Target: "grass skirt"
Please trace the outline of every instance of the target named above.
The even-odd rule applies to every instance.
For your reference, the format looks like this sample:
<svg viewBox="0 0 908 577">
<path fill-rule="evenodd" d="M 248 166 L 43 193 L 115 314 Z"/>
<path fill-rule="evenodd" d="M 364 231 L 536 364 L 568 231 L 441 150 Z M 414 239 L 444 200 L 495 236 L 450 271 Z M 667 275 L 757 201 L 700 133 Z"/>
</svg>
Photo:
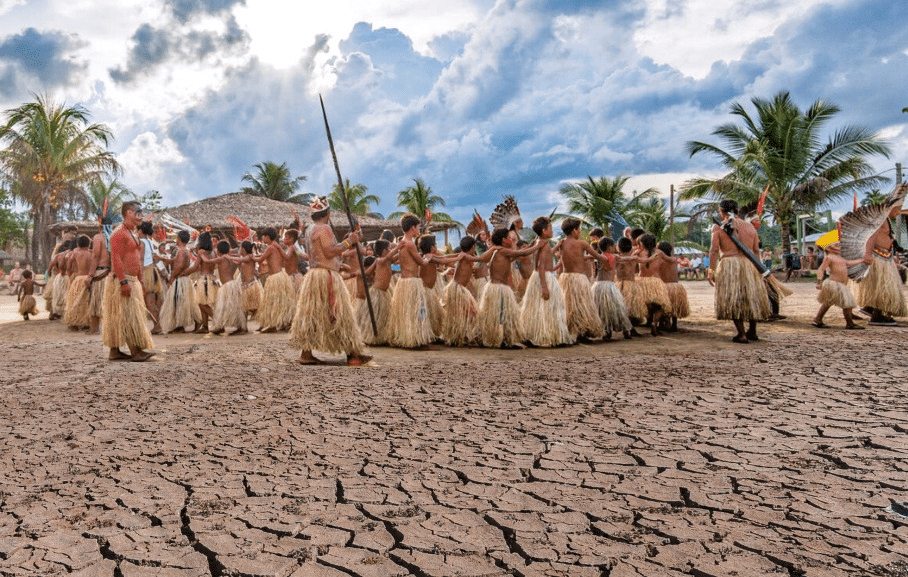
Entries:
<svg viewBox="0 0 908 577">
<path fill-rule="evenodd" d="M 478 305 L 475 299 L 467 288 L 455 281 L 450 281 L 445 290 L 445 305 L 442 332 L 442 337 L 448 346 L 463 346 L 475 344 L 479 337 L 478 314 Z"/>
<path fill-rule="evenodd" d="M 657 306 L 667 313 L 671 310 L 671 303 L 665 282 L 658 277 L 638 277 L 636 281 L 642 292 L 644 303 L 648 306 Z"/>
<path fill-rule="evenodd" d="M 199 276 L 194 285 L 196 303 L 200 306 L 207 305 L 213 308 L 216 306 L 219 287 L 216 283 L 216 279 L 213 275 L 205 274 Z"/>
<path fill-rule="evenodd" d="M 69 286 L 69 277 L 63 274 L 56 274 L 53 279 L 53 306 L 54 314 L 62 316 L 65 314 L 66 302 L 66 297 Z"/>
<path fill-rule="evenodd" d="M 836 306 L 843 309 L 848 309 L 855 308 L 857 304 L 850 288 L 845 284 L 827 278 L 823 281 L 822 286 L 817 298 L 818 302 L 824 306 Z"/>
<path fill-rule="evenodd" d="M 478 303 L 481 300 L 484 288 L 489 284 L 489 277 L 480 277 L 478 278 L 474 277 L 468 288 Z"/>
<path fill-rule="evenodd" d="M 202 322 L 201 313 L 195 299 L 192 282 L 189 277 L 183 276 L 175 279 L 168 288 L 161 307 L 159 320 L 161 328 L 165 333 L 180 327 L 187 327 Z"/>
<path fill-rule="evenodd" d="M 143 276 L 142 280 L 144 288 L 146 294 L 153 293 L 156 295 L 161 295 L 164 293 L 164 289 L 162 280 L 154 265 L 149 265 L 143 268 Z"/>
<path fill-rule="evenodd" d="M 903 317 L 908 316 L 908 309 L 901 291 L 902 284 L 895 261 L 882 259 L 874 257 L 867 274 L 861 281 L 854 284 L 854 295 L 859 306 L 879 309 L 883 314 L 894 317 Z"/>
<path fill-rule="evenodd" d="M 242 285 L 243 297 L 243 310 L 248 313 L 253 313 L 260 308 L 263 297 L 263 287 L 257 278 Z"/>
<path fill-rule="evenodd" d="M 631 330 L 632 325 L 627 313 L 623 297 L 613 281 L 598 281 L 593 284 L 591 291 L 594 303 L 598 311 L 599 317 L 606 332 L 612 332 L 617 331 L 622 332 Z"/>
<path fill-rule="evenodd" d="M 444 296 L 444 292 L 443 285 L 436 279 L 435 285 L 431 288 L 425 288 L 427 306 L 431 328 L 435 336 L 442 335 L 444 312 L 442 305 Z"/>
<path fill-rule="evenodd" d="M 357 356 L 363 353 L 364 343 L 355 319 L 349 292 L 345 289 L 342 277 L 335 271 L 323 268 L 313 268 L 304 277 L 297 303 L 290 333 L 290 346 L 301 351 L 317 351 L 335 354 L 343 353 L 349 356 Z M 289 277 L 283 273 L 291 285 Z"/>
<path fill-rule="evenodd" d="M 520 313 L 514 292 L 509 285 L 489 282 L 485 285 L 479 307 L 478 319 L 481 339 L 483 346 L 493 348 L 520 345 L 524 340 Z"/>
<path fill-rule="evenodd" d="M 541 347 L 551 347 L 574 343 L 574 338 L 568 330 L 564 297 L 556 275 L 550 271 L 546 273 L 547 285 L 550 295 L 548 301 L 542 298 L 540 279 L 538 271 L 534 271 L 530 278 L 522 301 L 521 312 L 522 325 L 526 339 L 535 345 Z"/>
<path fill-rule="evenodd" d="M 389 326 L 389 343 L 394 346 L 404 348 L 417 348 L 431 343 L 435 338 L 430 321 L 425 288 L 419 276 L 411 278 L 401 278 L 396 285 L 391 302 L 391 308 Z"/>
<path fill-rule="evenodd" d="M 566 315 L 568 330 L 572 335 L 580 335 L 590 338 L 600 338 L 604 336 L 604 328 L 593 300 L 589 278 L 585 274 L 577 273 L 562 273 L 558 279 L 564 296 Z"/>
<path fill-rule="evenodd" d="M 103 299 L 107 278 L 105 278 L 92 282 L 89 290 L 90 294 L 89 299 L 89 313 L 90 317 L 102 318 L 103 310 Z"/>
<path fill-rule="evenodd" d="M 687 292 L 684 286 L 678 282 L 664 283 L 667 290 L 671 306 L 670 315 L 677 318 L 687 318 L 690 314 L 689 302 Z"/>
<path fill-rule="evenodd" d="M 369 292 L 375 318 L 378 335 L 374 333 L 369 313 L 368 302 L 364 299 L 354 299 L 354 307 L 357 324 L 364 341 L 368 345 L 384 345 L 388 343 L 389 338 L 389 318 L 391 307 L 391 294 L 389 290 L 383 290 L 370 286 Z"/>
<path fill-rule="evenodd" d="M 746 321 L 763 319 L 771 315 L 766 286 L 758 271 L 745 257 L 736 256 L 721 257 L 715 275 L 715 310 L 717 320 L 734 320 L 738 319 Z"/>
<path fill-rule="evenodd" d="M 291 277 L 282 270 L 269 276 L 265 282 L 263 298 L 256 317 L 262 329 L 274 328 L 280 330 L 285 330 L 292 324 L 299 299 Z M 343 285 L 341 280 L 339 287 Z"/>
<path fill-rule="evenodd" d="M 127 276 L 131 292 L 130 297 L 124 298 L 121 294 L 119 282 L 114 275 L 110 274 L 104 282 L 103 316 L 104 320 L 102 334 L 103 345 L 110 348 L 119 348 L 125 345 L 143 350 L 154 348 L 154 343 L 146 323 L 147 310 L 144 301 L 143 289 L 137 277 Z"/>
<path fill-rule="evenodd" d="M 19 303 L 18 314 L 23 315 L 35 315 L 39 314 L 37 307 L 36 300 L 33 295 L 23 295 Z"/>
<path fill-rule="evenodd" d="M 45 301 L 45 307 L 46 311 L 52 315 L 54 314 L 53 299 L 53 277 L 47 283 L 44 289 L 43 293 L 43 297 Z"/>
<path fill-rule="evenodd" d="M 246 314 L 243 308 L 243 294 L 240 281 L 232 280 L 222 286 L 218 292 L 217 302 L 214 310 L 214 314 L 211 329 L 216 330 L 224 329 L 226 326 L 234 327 L 239 330 L 247 330 Z"/>
<path fill-rule="evenodd" d="M 642 321 L 647 318 L 648 314 L 647 308 L 642 289 L 635 280 L 620 280 L 615 283 L 624 298 L 627 313 L 630 318 Z"/>
<path fill-rule="evenodd" d="M 90 323 L 90 296 L 88 287 L 85 283 L 85 279 L 90 279 L 89 275 L 75 276 L 69 286 L 66 297 L 67 303 L 64 318 L 64 323 L 69 326 L 74 327 L 88 327 Z"/>
</svg>

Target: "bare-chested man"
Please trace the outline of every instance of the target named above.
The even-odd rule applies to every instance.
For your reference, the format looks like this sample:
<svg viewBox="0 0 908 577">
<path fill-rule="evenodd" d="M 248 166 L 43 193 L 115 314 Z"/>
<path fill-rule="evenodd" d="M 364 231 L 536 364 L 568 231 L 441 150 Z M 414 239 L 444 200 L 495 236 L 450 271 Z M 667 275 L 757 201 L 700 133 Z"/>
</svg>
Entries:
<svg viewBox="0 0 908 577">
<path fill-rule="evenodd" d="M 893 317 L 908 317 L 908 306 L 901 291 L 902 283 L 898 273 L 893 247 L 893 235 L 889 219 L 886 220 L 883 224 L 868 240 L 863 261 L 869 263 L 869 270 L 866 276 L 854 286 L 857 304 L 872 315 L 868 324 L 882 326 L 895 326 L 896 322 Z M 896 204 L 891 211 L 888 218 L 894 218 L 900 214 L 901 204 Z"/>
<path fill-rule="evenodd" d="M 263 333 L 270 333 L 289 329 L 293 320 L 298 296 L 291 277 L 286 273 L 285 264 L 286 255 L 276 229 L 269 227 L 263 231 L 262 237 L 267 246 L 261 255 L 252 257 L 258 262 L 266 263 L 268 272 L 261 275 L 264 286 L 264 295 L 257 316 L 260 325 L 259 331 Z"/>
<path fill-rule="evenodd" d="M 524 340 L 524 333 L 519 309 L 514 291 L 510 284 L 513 259 L 539 251 L 543 243 L 537 243 L 527 248 L 518 250 L 512 246 L 512 238 L 507 229 L 499 228 L 493 231 L 490 239 L 495 252 L 489 263 L 489 283 L 485 288 L 479 303 L 478 319 L 481 343 L 486 347 L 495 348 L 521 348 Z"/>
<path fill-rule="evenodd" d="M 72 330 L 76 331 L 90 326 L 90 298 L 89 287 L 92 270 L 92 254 L 89 237 L 81 234 L 76 241 L 77 246 L 71 253 L 68 264 L 68 271 L 71 278 L 66 298 L 66 305 L 63 322 Z"/>
<path fill-rule="evenodd" d="M 714 225 L 712 233 L 708 279 L 711 285 L 716 286 L 715 307 L 717 320 L 732 320 L 737 332 L 732 342 L 745 344 L 758 339 L 756 328 L 757 321 L 766 318 L 770 315 L 770 307 L 765 284 L 755 266 L 743 255 L 729 236 L 719 225 Z M 736 238 L 754 254 L 759 254 L 759 240 L 754 227 L 737 216 L 738 206 L 735 201 L 727 199 L 720 202 L 718 207 L 723 222 L 731 218 Z M 745 320 L 748 326 L 745 333 Z"/>
<path fill-rule="evenodd" d="M 561 227 L 565 237 L 561 245 L 561 259 L 563 271 L 559 278 L 559 283 L 564 297 L 568 330 L 572 335 L 577 335 L 578 342 L 587 342 L 604 337 L 605 331 L 593 301 L 589 276 L 590 268 L 586 259 L 591 258 L 599 262 L 600 266 L 606 269 L 614 268 L 615 259 L 613 255 L 598 253 L 585 241 L 580 238 L 580 219 L 570 217 L 563 220 Z"/>
<path fill-rule="evenodd" d="M 191 237 L 188 231 L 182 230 L 177 233 L 177 251 L 172 259 L 166 258 L 160 260 L 172 266 L 168 286 L 160 312 L 160 326 L 164 332 L 184 332 L 186 327 L 192 324 L 196 330 L 200 327 L 202 318 L 199 308 L 195 300 L 195 292 L 189 275 L 199 266 L 192 261 L 187 245 Z"/>
<path fill-rule="evenodd" d="M 361 233 L 357 230 L 351 231 L 342 243 L 338 243 L 328 223 L 330 212 L 327 197 L 317 197 L 310 203 L 311 217 L 314 225 L 307 230 L 310 270 L 304 277 L 299 296 L 290 335 L 290 345 L 302 351 L 298 362 L 308 365 L 322 362 L 312 354 L 316 350 L 331 353 L 342 353 L 346 355 L 348 366 L 362 366 L 372 358 L 364 353 L 364 343 L 355 319 L 349 294 L 337 269 L 335 258 L 361 240 Z"/>
<path fill-rule="evenodd" d="M 573 344 L 575 340 L 568 330 L 564 297 L 554 270 L 553 250 L 550 244 L 552 236 L 552 226 L 551 219 L 547 217 L 538 217 L 533 222 L 532 228 L 538 239 L 539 250 L 536 256 L 536 266 L 528 282 L 521 308 L 521 317 L 528 344 L 540 347 L 552 347 Z"/>
<path fill-rule="evenodd" d="M 110 246 L 112 273 L 105 284 L 103 341 L 104 345 L 109 348 L 109 360 L 129 360 L 137 362 L 146 361 L 155 354 L 148 351 L 154 344 L 146 323 L 147 310 L 144 304 L 143 291 L 140 280 L 141 270 L 141 245 L 134 231 L 142 219 L 141 205 L 133 200 L 123 203 L 121 211 L 123 222 L 111 235 Z M 119 350 L 124 345 L 128 346 L 130 353 L 126 354 Z"/>
</svg>

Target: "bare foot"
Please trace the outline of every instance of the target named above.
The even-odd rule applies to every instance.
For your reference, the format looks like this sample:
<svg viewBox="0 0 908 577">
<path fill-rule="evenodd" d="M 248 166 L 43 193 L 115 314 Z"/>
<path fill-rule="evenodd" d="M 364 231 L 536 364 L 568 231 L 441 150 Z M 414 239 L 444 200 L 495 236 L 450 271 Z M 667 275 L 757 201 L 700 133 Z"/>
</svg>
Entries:
<svg viewBox="0 0 908 577">
<path fill-rule="evenodd" d="M 148 360 L 156 354 L 153 352 L 144 351 L 140 351 L 133 355 L 130 360 L 133 362 L 143 362 Z"/>
<path fill-rule="evenodd" d="M 348 357 L 347 362 L 347 366 L 355 367 L 362 366 L 366 365 L 373 357 L 369 355 L 361 354 L 362 355 Z"/>
<path fill-rule="evenodd" d="M 228 334 L 230 335 L 228 336 L 232 336 L 243 335 L 248 334 L 248 330 L 244 329 L 238 329 Z"/>
<path fill-rule="evenodd" d="M 118 350 L 114 352 L 112 351 L 109 356 L 109 361 L 120 361 L 131 360 L 132 356 L 124 353 Z"/>
<path fill-rule="evenodd" d="M 304 365 L 319 365 L 324 363 L 315 357 L 310 353 L 302 353 L 299 359 L 298 358 L 298 363 Z"/>
</svg>

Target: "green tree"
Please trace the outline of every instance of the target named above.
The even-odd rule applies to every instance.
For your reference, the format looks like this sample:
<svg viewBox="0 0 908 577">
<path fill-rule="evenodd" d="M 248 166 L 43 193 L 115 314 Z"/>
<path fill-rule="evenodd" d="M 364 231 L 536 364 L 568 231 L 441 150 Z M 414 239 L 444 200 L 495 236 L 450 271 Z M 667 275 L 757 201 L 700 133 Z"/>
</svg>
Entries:
<svg viewBox="0 0 908 577">
<path fill-rule="evenodd" d="M 137 199 L 141 204 L 145 212 L 159 211 L 163 209 L 163 198 L 160 192 L 156 190 L 150 190 Z"/>
<path fill-rule="evenodd" d="M 640 210 L 645 200 L 654 198 L 658 191 L 654 188 L 649 188 L 641 192 L 633 191 L 628 199 L 623 189 L 630 177 L 618 176 L 611 179 L 605 176 L 595 179 L 588 175 L 587 180 L 563 185 L 559 190 L 560 194 L 568 200 L 568 212 L 577 216 L 589 226 L 609 229 L 613 238 L 621 234 L 624 227 L 629 226 L 636 212 Z"/>
<path fill-rule="evenodd" d="M 381 203 L 381 199 L 377 196 L 373 194 L 367 194 L 368 189 L 365 185 L 360 183 L 352 185 L 348 179 L 344 182 L 344 189 L 350 208 L 352 214 L 367 216 L 374 218 L 383 219 L 382 214 L 371 211 L 372 205 Z M 343 201 L 340 195 L 339 185 L 335 184 L 328 198 L 331 210 L 338 211 L 344 211 L 345 209 Z"/>
<path fill-rule="evenodd" d="M 882 192 L 878 189 L 874 189 L 865 193 L 864 197 L 860 200 L 860 205 L 863 206 L 878 204 L 882 204 L 884 202 L 888 195 Z"/>
<path fill-rule="evenodd" d="M 302 182 L 306 180 L 306 176 L 292 176 L 286 162 L 279 165 L 269 160 L 263 163 L 255 164 L 256 175 L 246 171 L 241 180 L 250 184 L 239 191 L 256 196 L 260 196 L 279 201 L 300 204 L 307 204 L 313 196 L 309 193 L 297 194 Z"/>
<path fill-rule="evenodd" d="M 864 127 L 846 126 L 836 131 L 825 144 L 821 142 L 821 131 L 840 109 L 832 103 L 816 100 L 807 111 L 801 111 L 787 92 L 782 91 L 770 100 L 755 97 L 751 101 L 757 112 L 753 117 L 739 102 L 732 105 L 731 114 L 740 119 L 744 125 L 729 123 L 719 126 L 712 134 L 720 139 L 726 148 L 698 141 L 688 142 L 686 146 L 691 157 L 699 153 L 709 153 L 719 158 L 728 173 L 717 179 L 696 178 L 684 183 L 681 196 L 685 199 L 702 198 L 717 200 L 724 197 L 733 198 L 743 205 L 756 200 L 768 186 L 765 209 L 781 227 L 783 246 L 789 246 L 792 226 L 798 213 L 815 211 L 820 207 L 887 180 L 875 174 L 867 158 L 876 155 L 889 156 L 889 147 L 873 133 Z"/>
<path fill-rule="evenodd" d="M 25 246 L 27 242 L 28 218 L 26 214 L 14 211 L 12 195 L 4 189 L 0 189 L 0 249 L 7 250 L 14 246 Z"/>
<path fill-rule="evenodd" d="M 441 222 L 451 222 L 456 223 L 448 214 L 435 211 L 435 207 L 439 206 L 444 207 L 445 203 L 444 199 L 437 195 L 433 195 L 430 187 L 426 186 L 422 178 L 413 178 L 414 185 L 399 191 L 397 197 L 398 206 L 404 209 L 388 216 L 390 220 L 399 219 L 406 212 L 412 213 L 424 221 L 427 210 L 431 211 L 431 220 Z"/>
<path fill-rule="evenodd" d="M 57 215 L 67 194 L 83 194 L 87 184 L 105 174 L 117 174 L 120 168 L 114 156 L 107 148 L 112 138 L 112 133 L 105 125 L 89 123 L 89 113 L 80 106 L 69 107 L 57 104 L 43 96 L 36 96 L 34 101 L 6 111 L 7 121 L 0 129 L 0 173 L 13 196 L 29 206 L 30 216 L 34 223 L 34 241 L 31 247 L 31 259 L 38 269 L 45 265 L 53 247 L 54 237 L 47 227 L 57 221 Z"/>
<path fill-rule="evenodd" d="M 667 241 L 671 239 L 672 224 L 666 200 L 658 197 L 650 197 L 640 203 L 630 215 L 628 223 L 631 227 L 639 227 L 653 234 L 660 241 Z M 679 240 L 686 235 L 687 230 L 686 224 L 679 222 L 674 222 L 674 237 Z M 675 219 L 687 218 L 687 214 L 676 210 Z"/>
</svg>

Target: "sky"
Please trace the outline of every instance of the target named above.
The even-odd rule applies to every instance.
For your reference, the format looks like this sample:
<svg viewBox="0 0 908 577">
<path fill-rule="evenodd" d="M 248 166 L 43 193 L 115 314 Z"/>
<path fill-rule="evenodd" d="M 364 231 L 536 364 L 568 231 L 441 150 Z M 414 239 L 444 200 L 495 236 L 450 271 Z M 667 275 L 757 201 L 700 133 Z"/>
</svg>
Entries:
<svg viewBox="0 0 908 577">
<path fill-rule="evenodd" d="M 714 156 L 687 156 L 685 143 L 694 139 L 721 144 L 710 132 L 733 119 L 730 106 L 787 90 L 803 110 L 820 98 L 841 107 L 829 130 L 855 124 L 873 129 L 891 145 L 892 158 L 874 158 L 875 168 L 893 179 L 895 162 L 908 162 L 908 58 L 908 19 L 900 3 L 889 0 L 609 0 L 453 0 L 444 3 L 409 0 L 335 0 L 326 3 L 249 0 L 0 0 L 0 110 L 12 109 L 39 94 L 88 109 L 94 122 L 106 124 L 116 137 L 111 146 L 124 170 L 119 180 L 139 195 L 157 189 L 168 207 L 239 190 L 243 174 L 264 161 L 286 162 L 294 176 L 305 175 L 302 191 L 326 195 L 337 181 L 317 97 L 324 98 L 343 178 L 362 184 L 382 199 L 378 213 L 396 212 L 396 194 L 420 178 L 447 202 L 443 211 L 466 223 L 476 208 L 486 218 L 505 193 L 514 195 L 526 220 L 564 208 L 559 187 L 589 177 L 630 176 L 626 192 L 654 187 L 665 197 L 688 178 L 721 174 Z"/>
</svg>

